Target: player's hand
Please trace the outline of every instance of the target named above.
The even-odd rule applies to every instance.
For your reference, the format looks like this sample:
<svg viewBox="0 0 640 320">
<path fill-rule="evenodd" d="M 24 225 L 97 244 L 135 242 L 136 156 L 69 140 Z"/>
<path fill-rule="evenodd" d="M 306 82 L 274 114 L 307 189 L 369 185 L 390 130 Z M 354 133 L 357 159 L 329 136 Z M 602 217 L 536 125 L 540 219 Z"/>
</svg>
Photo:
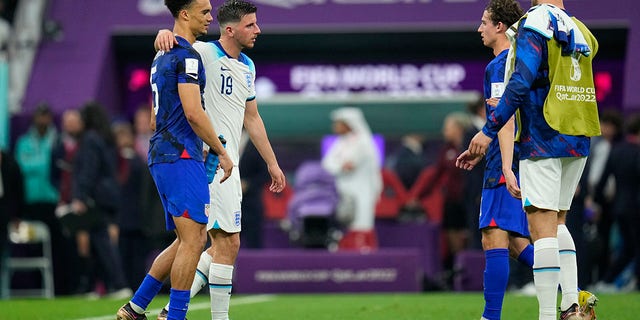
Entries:
<svg viewBox="0 0 640 320">
<path fill-rule="evenodd" d="M 466 170 L 471 170 L 482 160 L 482 156 L 471 156 L 469 150 L 466 150 L 458 156 L 456 160 L 456 167 Z"/>
<path fill-rule="evenodd" d="M 485 100 L 487 104 L 493 107 L 496 107 L 498 105 L 500 98 L 494 97 L 490 98 Z"/>
<path fill-rule="evenodd" d="M 174 44 L 179 44 L 173 32 L 167 29 L 159 30 L 154 42 L 154 47 L 156 50 L 169 51 L 173 48 Z"/>
<path fill-rule="evenodd" d="M 224 176 L 220 179 L 220 183 L 222 183 L 227 180 L 230 176 L 234 167 L 234 165 L 232 161 L 227 153 L 223 154 L 225 155 L 219 156 L 220 166 L 223 170 L 224 172 Z"/>
<path fill-rule="evenodd" d="M 213 182 L 216 172 L 219 167 L 219 157 L 215 153 L 211 152 L 212 153 L 206 152 L 205 159 L 205 169 L 207 176 L 207 180 L 210 185 Z"/>
<path fill-rule="evenodd" d="M 492 139 L 487 136 L 480 130 L 473 138 L 470 143 L 468 150 L 470 153 L 471 157 L 477 157 L 485 155 L 489 145 L 491 143 Z"/>
<path fill-rule="evenodd" d="M 506 184 L 507 189 L 509 192 L 514 198 L 521 199 L 521 191 L 518 185 L 518 182 L 515 175 L 512 170 L 508 169 L 510 170 L 505 170 L 504 169 L 503 174 L 505 178 Z"/>
<path fill-rule="evenodd" d="M 276 193 L 278 193 L 282 191 L 286 186 L 286 179 L 284 174 L 278 165 L 279 164 L 274 164 L 276 165 L 270 165 L 268 166 L 268 170 L 272 180 L 271 184 L 269 188 L 269 191 Z"/>
</svg>

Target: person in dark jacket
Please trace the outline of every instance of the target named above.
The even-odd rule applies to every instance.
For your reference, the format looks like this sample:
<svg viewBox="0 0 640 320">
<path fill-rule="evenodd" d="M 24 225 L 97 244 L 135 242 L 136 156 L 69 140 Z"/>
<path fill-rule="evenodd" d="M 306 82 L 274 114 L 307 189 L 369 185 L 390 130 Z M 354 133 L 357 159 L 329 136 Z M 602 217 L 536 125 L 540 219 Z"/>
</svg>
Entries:
<svg viewBox="0 0 640 320">
<path fill-rule="evenodd" d="M 618 226 L 622 242 L 622 248 L 621 253 L 608 269 L 602 281 L 596 284 L 596 288 L 603 291 L 613 289 L 613 283 L 616 278 L 629 264 L 635 260 L 635 276 L 640 280 L 640 231 L 637 227 L 640 223 L 640 214 L 638 210 L 640 202 L 640 116 L 636 116 L 629 123 L 625 140 L 613 146 L 601 177 L 595 191 L 595 201 L 601 203 L 605 201 L 604 190 L 609 176 L 615 177 L 615 194 L 611 205 L 614 221 Z"/>
<path fill-rule="evenodd" d="M 122 205 L 117 215 L 117 224 L 119 235 L 117 240 L 123 261 L 132 261 L 146 256 L 149 250 L 146 236 L 143 231 L 142 199 L 141 194 L 143 190 L 143 175 L 147 175 L 146 163 L 138 154 L 135 149 L 135 138 L 132 125 L 127 122 L 117 122 L 112 128 L 116 140 L 117 150 L 117 180 L 122 194 Z M 134 287 L 143 280 L 146 274 L 146 266 L 142 262 L 129 266 L 125 276 L 129 287 Z"/>
<path fill-rule="evenodd" d="M 241 181 L 243 196 L 241 206 L 243 214 L 242 223 L 244 229 L 241 233 L 241 243 L 245 248 L 259 249 L 263 247 L 262 232 L 262 228 L 264 217 L 264 207 L 262 199 L 265 186 L 270 180 L 269 172 L 257 149 L 250 140 L 248 135 L 244 130 L 241 139 L 240 159 L 239 166 L 241 173 Z"/>
<path fill-rule="evenodd" d="M 7 244 L 8 237 L 7 233 L 8 229 L 8 225 L 13 220 L 19 219 L 25 204 L 24 195 L 23 177 L 19 165 L 10 153 L 0 151 L 0 265 L 4 264 L 5 253 L 8 243 Z M 0 278 L 0 286 L 2 281 Z"/>
<path fill-rule="evenodd" d="M 105 282 L 111 296 L 115 298 L 126 298 L 132 294 L 131 289 L 127 288 L 124 273 L 116 239 L 118 231 L 114 229 L 118 207 L 121 203 L 120 192 L 116 177 L 116 154 L 114 138 L 111 131 L 109 118 L 103 107 L 96 103 L 88 103 L 80 111 L 85 128 L 73 164 L 72 200 L 71 205 L 72 210 L 79 218 L 74 226 L 78 249 L 79 261 L 78 280 L 78 293 L 90 293 L 92 289 L 92 254 L 96 255 L 101 267 L 105 274 Z"/>
</svg>

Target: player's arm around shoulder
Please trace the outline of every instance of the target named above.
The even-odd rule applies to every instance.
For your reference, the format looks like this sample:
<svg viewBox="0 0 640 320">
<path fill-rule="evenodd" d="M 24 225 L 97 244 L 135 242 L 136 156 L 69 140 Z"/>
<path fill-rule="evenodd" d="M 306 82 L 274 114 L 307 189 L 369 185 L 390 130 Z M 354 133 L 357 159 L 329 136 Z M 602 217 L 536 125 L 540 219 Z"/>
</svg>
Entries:
<svg viewBox="0 0 640 320">
<path fill-rule="evenodd" d="M 174 44 L 179 44 L 175 36 L 171 30 L 167 29 L 160 29 L 154 41 L 154 49 L 157 51 L 169 51 L 173 48 Z"/>
</svg>

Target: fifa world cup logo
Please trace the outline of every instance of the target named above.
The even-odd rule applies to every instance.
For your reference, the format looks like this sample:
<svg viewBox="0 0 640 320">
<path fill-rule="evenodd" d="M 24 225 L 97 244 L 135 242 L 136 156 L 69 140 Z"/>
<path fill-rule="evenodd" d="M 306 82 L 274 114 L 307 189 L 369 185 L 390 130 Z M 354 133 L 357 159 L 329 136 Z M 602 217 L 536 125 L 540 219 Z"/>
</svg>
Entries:
<svg viewBox="0 0 640 320">
<path fill-rule="evenodd" d="M 581 69 L 579 63 L 580 56 L 575 54 L 571 56 L 571 58 L 572 66 L 570 74 L 570 79 L 574 81 L 579 81 L 581 78 Z"/>
</svg>

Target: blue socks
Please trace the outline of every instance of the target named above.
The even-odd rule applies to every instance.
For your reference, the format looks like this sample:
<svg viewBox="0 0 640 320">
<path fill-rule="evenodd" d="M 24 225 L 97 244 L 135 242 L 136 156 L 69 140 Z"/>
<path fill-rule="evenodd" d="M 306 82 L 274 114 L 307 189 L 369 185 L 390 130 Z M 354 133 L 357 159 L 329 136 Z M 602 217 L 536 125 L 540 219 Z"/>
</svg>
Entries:
<svg viewBox="0 0 640 320">
<path fill-rule="evenodd" d="M 497 249 L 485 250 L 485 258 L 486 264 L 484 274 L 484 288 L 485 308 L 483 313 L 483 317 L 490 320 L 499 320 L 501 316 L 502 305 L 509 278 L 509 251 L 505 248 L 501 248 Z"/>
<path fill-rule="evenodd" d="M 162 287 L 163 283 L 148 274 L 146 276 L 130 301 L 134 310 L 139 313 L 143 313 L 146 309 L 153 298 L 155 297 Z M 139 312 L 140 308 L 143 312 Z"/>
<path fill-rule="evenodd" d="M 167 318 L 169 320 L 184 320 L 187 312 L 190 300 L 190 290 L 178 290 L 171 288 L 170 292 L 170 296 L 169 307 Z"/>
<path fill-rule="evenodd" d="M 531 268 L 533 267 L 534 259 L 534 249 L 533 245 L 529 244 L 520 254 L 517 259 L 518 261 L 527 266 Z"/>
</svg>

